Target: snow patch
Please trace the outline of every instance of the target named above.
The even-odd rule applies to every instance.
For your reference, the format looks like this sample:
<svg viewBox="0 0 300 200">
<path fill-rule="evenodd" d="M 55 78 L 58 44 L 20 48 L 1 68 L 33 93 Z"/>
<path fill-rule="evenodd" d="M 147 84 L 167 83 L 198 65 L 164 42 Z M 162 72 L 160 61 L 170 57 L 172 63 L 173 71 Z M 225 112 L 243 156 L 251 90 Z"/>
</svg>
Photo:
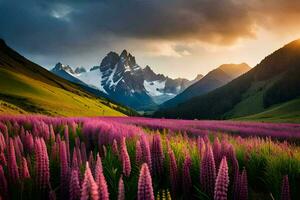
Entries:
<svg viewBox="0 0 300 200">
<path fill-rule="evenodd" d="M 108 94 L 104 88 L 102 84 L 102 76 L 103 76 L 101 71 L 99 70 L 92 70 L 94 71 L 90 71 L 83 73 L 78 74 L 76 77 L 85 83 L 96 88 L 105 93 Z"/>
<path fill-rule="evenodd" d="M 144 80 L 144 83 L 143 84 L 147 92 L 150 96 L 159 96 L 164 94 L 165 93 L 161 92 L 165 87 L 166 80 L 164 81 L 157 81 L 159 80 L 154 81 L 150 81 Z"/>
</svg>

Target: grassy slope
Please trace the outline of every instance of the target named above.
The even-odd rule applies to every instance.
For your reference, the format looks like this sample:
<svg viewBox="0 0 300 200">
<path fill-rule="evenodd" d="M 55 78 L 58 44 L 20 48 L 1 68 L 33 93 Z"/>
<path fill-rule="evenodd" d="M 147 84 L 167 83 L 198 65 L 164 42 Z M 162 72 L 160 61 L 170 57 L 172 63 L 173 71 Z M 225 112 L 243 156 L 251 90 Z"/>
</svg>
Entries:
<svg viewBox="0 0 300 200">
<path fill-rule="evenodd" d="M 55 87 L 40 81 L 32 79 L 26 76 L 9 71 L 4 69 L 0 69 L 0 98 L 2 99 L 3 105 L 0 110 L 0 113 L 23 113 L 21 112 L 30 113 L 40 113 L 53 115 L 76 116 L 86 116 L 109 115 L 121 116 L 121 113 L 105 105 L 98 99 L 72 93 L 63 89 Z"/>
<path fill-rule="evenodd" d="M 105 99 L 95 97 L 78 86 L 67 81 L 51 73 L 47 70 L 36 64 L 28 60 L 10 48 L 0 38 L 0 114 L 36 113 L 52 115 L 75 116 L 98 116 L 102 115 L 117 116 L 122 116 L 124 112 L 132 112 L 124 107 L 112 103 Z"/>
<path fill-rule="evenodd" d="M 300 98 L 297 98 L 297 99 L 290 101 L 287 102 L 279 105 L 273 106 L 269 109 L 263 112 L 245 117 L 235 118 L 237 120 L 243 120 L 271 122 L 283 122 L 300 123 Z"/>
</svg>

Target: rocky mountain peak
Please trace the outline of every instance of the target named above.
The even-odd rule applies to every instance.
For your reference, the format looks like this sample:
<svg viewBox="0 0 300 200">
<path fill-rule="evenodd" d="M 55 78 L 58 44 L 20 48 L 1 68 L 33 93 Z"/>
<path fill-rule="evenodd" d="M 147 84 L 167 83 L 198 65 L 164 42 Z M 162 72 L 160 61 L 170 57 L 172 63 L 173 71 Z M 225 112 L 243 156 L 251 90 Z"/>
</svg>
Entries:
<svg viewBox="0 0 300 200">
<path fill-rule="evenodd" d="M 86 70 L 84 67 L 77 67 L 74 72 L 77 74 L 83 73 L 87 71 Z"/>
<path fill-rule="evenodd" d="M 63 70 L 69 73 L 74 74 L 75 74 L 75 73 L 72 68 L 68 65 L 65 65 L 60 62 L 58 62 L 52 70 L 53 71 L 59 71 Z"/>
</svg>

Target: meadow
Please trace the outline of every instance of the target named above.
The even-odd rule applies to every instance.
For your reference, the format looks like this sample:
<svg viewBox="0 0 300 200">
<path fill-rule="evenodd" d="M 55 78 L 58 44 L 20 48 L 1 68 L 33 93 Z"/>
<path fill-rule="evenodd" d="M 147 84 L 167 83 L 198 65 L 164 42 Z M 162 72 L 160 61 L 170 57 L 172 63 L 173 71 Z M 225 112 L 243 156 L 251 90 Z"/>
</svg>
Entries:
<svg viewBox="0 0 300 200">
<path fill-rule="evenodd" d="M 120 200 L 129 199 L 147 200 L 192 199 L 212 199 L 217 200 L 232 199 L 236 200 L 259 199 L 300 199 L 300 149 L 299 145 L 300 133 L 300 124 L 279 124 L 251 122 L 150 119 L 134 117 L 112 117 L 74 118 L 35 116 L 0 116 L 0 193 L 1 199 L 66 199 L 98 200 L 116 199 Z"/>
</svg>

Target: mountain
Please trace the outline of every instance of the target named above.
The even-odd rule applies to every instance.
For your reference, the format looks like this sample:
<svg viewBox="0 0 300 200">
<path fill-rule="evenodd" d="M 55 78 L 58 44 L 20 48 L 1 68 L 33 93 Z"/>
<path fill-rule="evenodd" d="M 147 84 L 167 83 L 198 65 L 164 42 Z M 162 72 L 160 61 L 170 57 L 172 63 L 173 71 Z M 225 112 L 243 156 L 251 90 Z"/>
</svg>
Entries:
<svg viewBox="0 0 300 200">
<path fill-rule="evenodd" d="M 105 99 L 101 98 L 97 98 L 76 85 L 51 73 L 42 67 L 30 61 L 16 52 L 6 45 L 4 41 L 0 39 L 0 113 L 10 114 L 31 113 L 37 113 L 50 115 L 69 116 L 96 116 L 105 115 L 120 116 L 130 112 L 128 109 L 112 103 Z M 68 66 L 63 66 L 66 70 L 70 70 Z"/>
<path fill-rule="evenodd" d="M 197 79 L 190 81 L 182 78 L 172 79 L 164 75 L 155 73 L 149 66 L 142 68 L 137 64 L 134 56 L 133 56 L 124 49 L 120 55 L 114 52 L 110 52 L 104 57 L 99 66 L 94 66 L 88 71 L 77 72 L 73 70 L 67 65 L 58 64 L 50 71 L 74 83 L 84 84 L 97 89 L 114 101 L 133 108 L 137 110 L 149 110 L 156 108 L 158 104 L 160 104 L 174 97 L 203 76 L 197 76 Z"/>
<path fill-rule="evenodd" d="M 239 64 L 224 64 L 215 69 L 211 71 L 206 75 L 198 81 L 190 86 L 181 93 L 180 93 L 175 97 L 167 101 L 160 106 L 162 108 L 168 108 L 173 107 L 194 97 L 202 95 L 207 93 L 219 87 L 224 85 L 232 80 L 245 73 L 251 69 L 246 63 L 243 63 Z"/>
<path fill-rule="evenodd" d="M 285 117 L 285 121 L 294 120 L 286 118 L 288 111 L 282 111 L 285 109 L 293 110 L 293 116 L 300 116 L 300 108 L 298 99 L 300 95 L 300 40 L 296 40 L 286 45 L 265 58 L 256 66 L 249 71 L 225 85 L 206 94 L 201 96 L 195 97 L 171 109 L 163 109 L 155 113 L 155 116 L 163 117 L 192 119 L 196 118 L 201 119 L 217 119 L 240 118 L 255 115 L 259 113 L 264 113 L 260 117 L 266 116 L 271 113 L 277 113 L 276 118 Z M 275 112 L 275 110 L 280 110 L 280 112 Z"/>
</svg>

